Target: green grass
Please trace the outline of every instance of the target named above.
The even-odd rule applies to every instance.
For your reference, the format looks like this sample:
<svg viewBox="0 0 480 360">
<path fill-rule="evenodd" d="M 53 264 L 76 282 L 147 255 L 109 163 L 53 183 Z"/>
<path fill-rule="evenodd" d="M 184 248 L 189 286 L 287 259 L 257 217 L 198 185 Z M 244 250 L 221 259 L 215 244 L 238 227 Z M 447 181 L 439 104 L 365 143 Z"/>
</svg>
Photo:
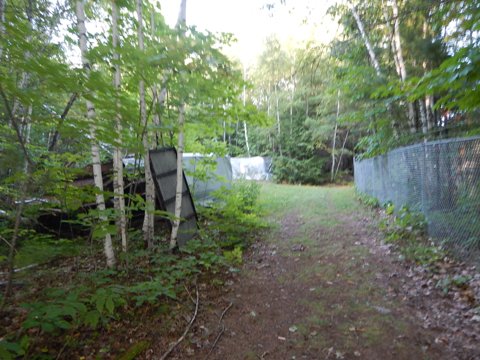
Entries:
<svg viewBox="0 0 480 360">
<path fill-rule="evenodd" d="M 340 187 L 323 187 L 283 185 L 263 183 L 260 198 L 260 202 L 266 210 L 268 215 L 275 218 L 281 218 L 290 213 L 295 213 L 302 216 L 306 223 L 310 220 L 314 220 L 318 223 L 325 226 L 334 226 L 340 224 L 339 216 L 354 216 L 362 207 L 355 198 L 355 193 L 353 187 L 344 186 Z M 307 229 L 311 225 L 306 225 Z"/>
<path fill-rule="evenodd" d="M 289 282 L 299 283 L 312 289 L 309 296 L 299 300 L 299 304 L 308 309 L 308 316 L 298 319 L 296 325 L 302 337 L 297 338 L 295 347 L 305 347 L 321 349 L 335 345 L 348 352 L 363 346 L 384 347 L 392 334 L 401 334 L 409 330 L 406 323 L 390 314 L 379 314 L 373 305 L 380 306 L 394 310 L 398 305 L 392 300 L 386 299 L 384 290 L 376 280 L 375 274 L 384 270 L 381 266 L 369 260 L 370 255 L 368 247 L 355 245 L 358 226 L 368 226 L 374 228 L 375 224 L 365 224 L 358 220 L 372 215 L 372 210 L 362 205 L 358 200 L 353 187 L 322 187 L 279 185 L 264 183 L 262 187 L 260 200 L 269 219 L 276 225 L 266 240 L 271 243 L 277 245 L 282 256 L 292 258 L 303 264 L 295 274 L 284 274 L 276 280 L 284 286 L 288 286 Z M 301 244 L 307 248 L 301 252 L 291 252 L 291 246 Z M 314 338 L 307 336 L 313 331 L 319 332 Z"/>
</svg>

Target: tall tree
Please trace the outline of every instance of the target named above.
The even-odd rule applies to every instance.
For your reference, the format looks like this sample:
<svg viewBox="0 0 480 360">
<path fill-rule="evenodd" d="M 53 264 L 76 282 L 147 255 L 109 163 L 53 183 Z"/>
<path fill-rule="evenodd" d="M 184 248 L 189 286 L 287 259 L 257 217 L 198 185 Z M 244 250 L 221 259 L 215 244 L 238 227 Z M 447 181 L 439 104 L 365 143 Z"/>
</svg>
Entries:
<svg viewBox="0 0 480 360">
<path fill-rule="evenodd" d="M 145 193 L 145 210 L 143 228 L 144 241 L 150 249 L 154 246 L 154 222 L 155 200 L 155 190 L 152 173 L 150 165 L 150 143 L 149 138 L 147 112 L 145 86 L 145 81 L 142 76 L 139 82 L 140 112 L 141 123 L 142 129 L 143 157 L 145 173 L 145 182 L 146 186 Z M 142 54 L 145 50 L 143 23 L 143 9 L 142 0 L 136 0 L 137 28 L 138 47 Z"/>
<path fill-rule="evenodd" d="M 176 185 L 175 208 L 175 217 L 173 222 L 170 243 L 170 249 L 176 248 L 177 244 L 178 232 L 180 227 L 183 193 L 183 163 L 182 165 L 184 146 L 184 134 L 185 112 L 185 100 L 181 94 L 180 104 L 179 106 L 178 125 L 177 162 Z M 185 37 L 186 15 L 186 0 L 181 0 L 180 9 L 177 24 L 177 28 L 181 31 L 182 37 Z"/>
<path fill-rule="evenodd" d="M 118 211 L 118 217 L 117 224 L 121 239 L 122 249 L 125 253 L 127 250 L 126 217 L 125 206 L 123 168 L 122 145 L 122 120 L 120 99 L 118 99 L 120 90 L 121 82 L 120 55 L 119 54 L 119 39 L 118 20 L 119 14 L 116 0 L 111 0 L 112 22 L 112 35 L 113 57 L 115 70 L 114 79 L 114 84 L 117 99 L 116 104 L 117 109 L 115 122 L 117 135 L 117 139 L 114 149 L 114 198 L 116 210 Z"/>
<path fill-rule="evenodd" d="M 407 79 L 407 72 L 403 52 L 402 44 L 401 40 L 400 23 L 400 15 L 397 0 L 392 0 L 392 13 L 394 21 L 394 32 L 393 36 L 394 40 L 394 56 L 396 59 L 396 63 L 398 63 L 398 68 L 400 72 L 400 77 L 402 82 L 405 82 Z M 407 101 L 408 113 L 408 117 L 410 128 L 410 133 L 416 133 L 417 128 L 416 121 L 416 114 L 414 105 L 411 101 Z"/>
<path fill-rule="evenodd" d="M 96 138 L 96 114 L 94 105 L 88 98 L 85 100 L 87 112 L 87 117 L 90 122 L 90 135 L 91 147 L 92 163 L 95 186 L 97 187 L 96 202 L 99 213 L 99 219 L 101 222 L 104 227 L 108 220 L 105 214 L 105 201 L 103 193 L 104 189 L 100 156 L 100 152 L 98 142 Z M 84 6 L 84 0 L 76 0 L 76 9 L 77 25 L 79 40 L 79 46 L 81 54 L 81 60 L 86 76 L 88 77 L 90 73 L 90 64 L 87 55 L 87 41 L 86 20 Z M 104 250 L 108 267 L 114 267 L 116 262 L 111 235 L 107 230 L 104 240 Z"/>
</svg>

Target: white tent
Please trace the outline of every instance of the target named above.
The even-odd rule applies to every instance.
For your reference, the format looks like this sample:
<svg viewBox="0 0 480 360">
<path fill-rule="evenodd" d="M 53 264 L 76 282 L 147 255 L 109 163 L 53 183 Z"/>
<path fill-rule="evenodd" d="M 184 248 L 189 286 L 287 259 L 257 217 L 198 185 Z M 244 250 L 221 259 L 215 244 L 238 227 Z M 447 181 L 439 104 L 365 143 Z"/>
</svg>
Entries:
<svg viewBox="0 0 480 360">
<path fill-rule="evenodd" d="M 270 165 L 271 162 L 269 158 L 261 157 L 257 156 L 257 157 L 240 158 L 240 157 L 230 159 L 233 175 L 234 180 L 240 179 L 253 180 L 268 180 L 271 178 Z"/>
</svg>

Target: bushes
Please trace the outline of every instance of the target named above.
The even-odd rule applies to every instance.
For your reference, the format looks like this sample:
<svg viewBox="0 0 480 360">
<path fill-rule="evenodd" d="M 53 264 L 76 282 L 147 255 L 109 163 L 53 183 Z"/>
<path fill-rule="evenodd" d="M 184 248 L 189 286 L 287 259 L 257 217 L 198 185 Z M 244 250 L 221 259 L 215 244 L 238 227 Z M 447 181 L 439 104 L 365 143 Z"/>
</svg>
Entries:
<svg viewBox="0 0 480 360">
<path fill-rule="evenodd" d="M 395 245 L 399 250 L 403 258 L 421 265 L 430 266 L 444 258 L 446 254 L 444 249 L 440 246 L 435 245 L 431 240 L 427 238 L 425 217 L 422 213 L 410 210 L 406 205 L 397 210 L 392 202 L 387 202 L 382 205 L 386 215 L 380 222 L 379 226 L 385 235 L 385 242 Z M 362 193 L 357 192 L 358 199 L 367 206 L 375 209 L 380 207 L 379 201 L 375 198 Z"/>
<path fill-rule="evenodd" d="M 403 257 L 408 260 L 426 266 L 431 266 L 445 257 L 445 252 L 441 247 L 437 246 L 427 238 L 426 231 L 426 222 L 424 216 L 420 212 L 411 211 L 408 207 L 404 206 L 394 215 L 394 205 L 389 202 L 386 206 L 386 213 L 389 217 L 383 219 L 379 225 L 386 235 L 385 242 L 397 245 Z"/>
<path fill-rule="evenodd" d="M 273 168 L 273 174 L 276 180 L 281 183 L 302 184 L 307 184 L 318 185 L 329 181 L 329 173 L 325 170 L 325 166 L 328 161 L 328 158 L 315 156 L 307 159 L 302 159 L 292 158 L 284 156 L 281 156 L 274 159 Z"/>
<path fill-rule="evenodd" d="M 243 246 L 247 245 L 259 229 L 265 227 L 265 223 L 259 218 L 260 214 L 260 210 L 257 201 L 260 191 L 260 184 L 253 182 L 242 181 L 234 184 L 231 189 L 220 188 L 214 195 L 217 200 L 208 207 L 200 208 L 199 213 L 204 223 L 204 228 L 203 237 L 210 238 L 216 242 L 222 247 L 233 247 L 237 245 Z"/>
<path fill-rule="evenodd" d="M 146 311 L 157 311 L 170 306 L 172 301 L 178 301 L 186 286 L 195 277 L 205 273 L 209 276 L 218 272 L 226 266 L 236 266 L 242 263 L 243 248 L 265 224 L 258 218 L 260 212 L 257 202 L 261 186 L 253 182 L 241 182 L 233 185 L 232 189 L 219 191 L 216 195 L 218 199 L 211 207 L 200 209 L 202 220 L 200 238 L 191 240 L 174 255 L 168 249 L 168 245 L 160 246 L 153 251 L 148 251 L 132 246 L 129 253 L 122 254 L 118 269 L 96 270 L 96 256 L 77 258 L 84 266 L 65 276 L 65 265 L 58 269 L 51 266 L 38 268 L 45 273 L 33 281 L 41 278 L 51 286 L 43 290 L 37 287 L 37 293 L 21 292 L 16 297 L 23 310 L 11 307 L 9 316 L 16 318 L 15 325 L 0 333 L 0 358 L 10 359 L 35 353 L 40 353 L 47 358 L 54 355 L 55 348 L 60 343 L 68 343 L 68 347 L 83 347 L 82 339 L 72 335 L 101 329 L 109 331 L 112 322 L 128 319 Z M 22 251 L 31 248 L 38 252 L 40 248 L 51 259 L 59 255 L 64 256 L 62 241 L 56 240 L 31 232 L 32 239 L 26 241 Z M 66 241 L 64 249 L 72 249 L 71 241 Z M 72 267 L 68 259 L 63 259 L 61 263 Z M 24 261 L 33 259 L 29 251 Z"/>
</svg>

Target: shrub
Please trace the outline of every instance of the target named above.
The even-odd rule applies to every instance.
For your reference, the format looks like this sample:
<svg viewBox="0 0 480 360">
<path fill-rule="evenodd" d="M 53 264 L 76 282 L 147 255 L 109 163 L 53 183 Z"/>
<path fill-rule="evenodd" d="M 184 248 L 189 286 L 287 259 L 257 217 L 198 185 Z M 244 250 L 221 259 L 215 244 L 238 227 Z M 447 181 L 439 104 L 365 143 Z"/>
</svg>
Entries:
<svg viewBox="0 0 480 360">
<path fill-rule="evenodd" d="M 247 244 L 259 229 L 263 228 L 265 224 L 259 217 L 260 213 L 260 209 L 257 202 L 260 191 L 260 185 L 255 182 L 242 181 L 234 184 L 231 189 L 222 188 L 215 193 L 216 201 L 208 207 L 200 208 L 199 213 L 206 223 L 204 237 L 213 239 L 219 243 L 221 247 L 232 247 L 236 245 L 243 246 Z"/>
</svg>

